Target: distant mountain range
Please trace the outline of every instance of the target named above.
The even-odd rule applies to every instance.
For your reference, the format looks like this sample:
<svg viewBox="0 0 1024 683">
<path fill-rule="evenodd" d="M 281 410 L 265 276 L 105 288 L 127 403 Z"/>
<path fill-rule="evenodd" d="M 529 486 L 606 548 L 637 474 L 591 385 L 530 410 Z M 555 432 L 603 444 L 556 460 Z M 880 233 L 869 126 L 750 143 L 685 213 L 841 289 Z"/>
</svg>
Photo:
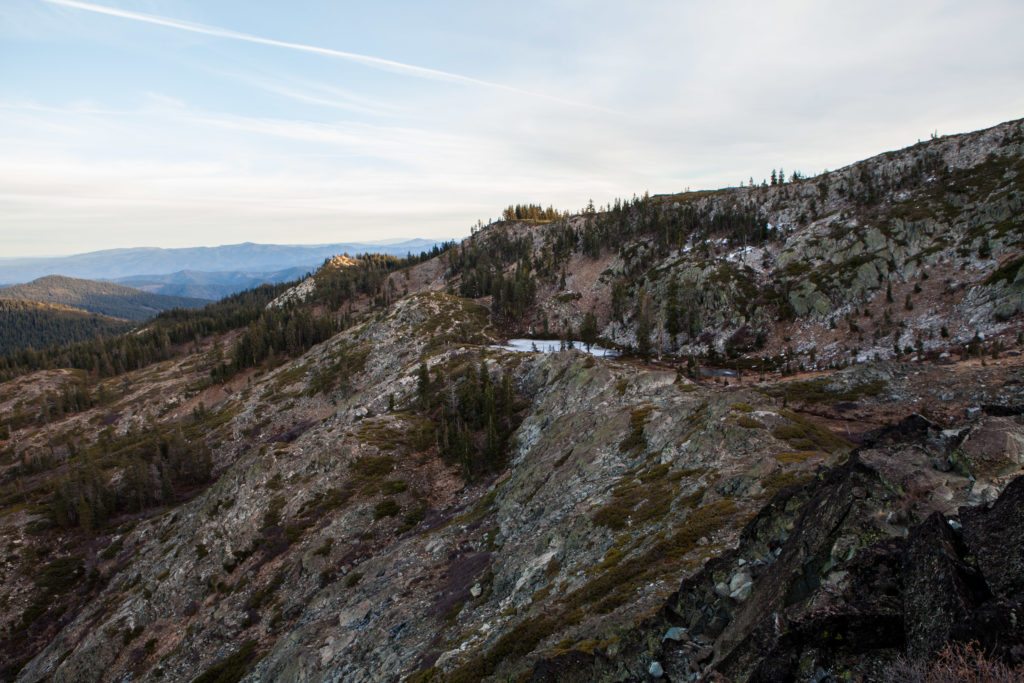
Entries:
<svg viewBox="0 0 1024 683">
<path fill-rule="evenodd" d="M 100 315 L 134 321 L 146 320 L 163 311 L 174 308 L 194 308 L 206 305 L 210 302 L 203 299 L 166 296 L 108 282 L 100 282 L 61 276 L 45 276 L 29 283 L 0 288 L 0 300 L 27 301 L 65 306 Z"/>
<path fill-rule="evenodd" d="M 210 247 L 178 248 L 133 248 L 106 250 L 61 257 L 25 258 L 0 258 L 0 284 L 24 283 L 47 275 L 55 275 L 113 281 L 138 287 L 154 293 L 195 296 L 216 300 L 228 294 L 250 288 L 263 282 L 278 282 L 296 278 L 316 268 L 326 259 L 337 254 L 374 252 L 398 256 L 430 250 L 439 241 L 427 239 L 410 239 L 401 241 L 372 243 L 340 243 L 316 245 L 281 245 L 248 243 Z"/>
<path fill-rule="evenodd" d="M 439 242 L 425 238 L 387 242 L 314 245 L 272 245 L 248 243 L 235 245 L 174 249 L 148 248 L 116 249 L 54 258 L 0 258 L 0 356 L 29 347 L 37 349 L 121 333 L 169 308 L 197 308 L 228 296 L 267 283 L 273 284 L 301 279 L 328 259 L 340 254 L 381 253 L 399 256 L 431 250 Z"/>
<path fill-rule="evenodd" d="M 275 284 L 300 279 L 314 269 L 300 266 L 271 272 L 254 272 L 234 271 L 208 272 L 192 270 L 184 270 L 173 273 L 136 275 L 115 279 L 117 283 L 156 294 L 214 300 L 218 300 L 237 292 L 247 290 L 265 283 Z"/>
</svg>

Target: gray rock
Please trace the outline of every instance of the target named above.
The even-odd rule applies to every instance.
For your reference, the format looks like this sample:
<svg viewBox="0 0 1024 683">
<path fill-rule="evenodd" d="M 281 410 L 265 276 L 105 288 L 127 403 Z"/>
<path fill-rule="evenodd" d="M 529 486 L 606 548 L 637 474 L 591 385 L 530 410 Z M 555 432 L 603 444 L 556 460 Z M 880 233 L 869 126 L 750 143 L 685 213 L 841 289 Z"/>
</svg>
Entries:
<svg viewBox="0 0 1024 683">
<path fill-rule="evenodd" d="M 752 591 L 752 583 L 746 583 L 741 586 L 730 594 L 730 598 L 739 602 L 743 602 L 748 599 Z"/>
<path fill-rule="evenodd" d="M 749 572 L 745 570 L 743 570 L 735 573 L 732 577 L 729 584 L 729 588 L 730 592 L 735 591 L 745 585 L 752 583 L 752 578 Z"/>
<path fill-rule="evenodd" d="M 687 629 L 680 627 L 671 627 L 665 633 L 662 640 L 681 641 L 687 637 Z"/>
</svg>

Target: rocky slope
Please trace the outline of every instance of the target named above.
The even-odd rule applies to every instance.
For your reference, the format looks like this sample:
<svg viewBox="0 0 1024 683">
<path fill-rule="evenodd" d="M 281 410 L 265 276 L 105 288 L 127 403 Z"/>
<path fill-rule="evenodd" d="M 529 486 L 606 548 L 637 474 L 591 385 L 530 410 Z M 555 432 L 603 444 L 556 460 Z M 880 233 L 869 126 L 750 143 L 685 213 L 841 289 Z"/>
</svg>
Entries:
<svg viewBox="0 0 1024 683">
<path fill-rule="evenodd" d="M 980 133 L 933 141 L 818 178 L 785 185 L 653 198 L 628 211 L 586 214 L 547 224 L 507 223 L 485 228 L 454 252 L 388 275 L 376 296 L 351 298 L 339 310 L 325 310 L 313 294 L 333 285 L 323 272 L 306 305 L 317 315 L 342 315 L 352 324 L 326 342 L 213 382 L 210 375 L 241 331 L 201 340 L 171 360 L 100 382 L 70 369 L 33 373 L 0 385 L 0 422 L 9 429 L 0 457 L 0 526 L 6 546 L 0 567 L 0 677 L 21 681 L 758 680 L 880 680 L 955 641 L 978 640 L 986 655 L 1018 666 L 1024 653 L 1014 619 L 1020 608 L 1024 440 L 1024 359 L 1017 350 L 1022 127 L 1017 121 Z M 595 358 L 577 349 L 549 354 L 508 352 L 497 346 L 510 332 L 579 329 L 591 311 L 606 341 L 628 348 L 648 329 L 650 357 Z M 457 296 L 488 258 L 509 287 L 475 299 Z M 508 317 L 520 269 L 537 272 L 535 297 L 516 321 Z M 35 416 L 50 396 L 93 396 L 66 414 Z M 743 246 L 722 217 L 739 212 L 762 232 Z M 675 296 L 695 315 L 673 336 L 666 329 Z M 629 237 L 603 248 L 598 234 L 616 220 Z M 664 239 L 640 226 L 690 225 L 695 229 Z M 493 418 L 467 430 L 469 403 Z M 887 311 L 893 329 L 875 339 Z"/>
<path fill-rule="evenodd" d="M 893 358 L 895 349 L 928 352 L 966 344 L 979 335 L 988 339 L 1014 337 L 1014 328 L 1006 320 L 1021 311 L 1020 254 L 1024 230 L 1024 124 L 1015 120 L 978 133 L 945 137 L 893 152 L 820 176 L 784 184 L 654 197 L 636 208 L 578 215 L 568 220 L 568 227 L 585 248 L 588 237 L 611 246 L 596 254 L 577 248 L 557 266 L 564 276 L 543 289 L 531 329 L 578 330 L 586 311 L 595 311 L 604 337 L 627 346 L 636 346 L 640 319 L 647 316 L 651 346 L 661 353 L 741 355 L 750 359 L 772 358 L 811 368 L 824 368 L 873 358 Z M 561 224 L 544 227 L 512 225 L 500 229 L 512 234 L 529 236 L 542 258 L 559 253 L 565 230 Z M 627 304 L 616 312 L 613 291 L 618 284 Z M 617 239 L 646 228 L 646 239 Z M 677 332 L 665 324 L 670 316 L 677 318 Z M 728 225 L 749 226 L 755 230 L 728 230 Z M 491 231 L 483 231 L 477 239 L 492 239 Z"/>
</svg>

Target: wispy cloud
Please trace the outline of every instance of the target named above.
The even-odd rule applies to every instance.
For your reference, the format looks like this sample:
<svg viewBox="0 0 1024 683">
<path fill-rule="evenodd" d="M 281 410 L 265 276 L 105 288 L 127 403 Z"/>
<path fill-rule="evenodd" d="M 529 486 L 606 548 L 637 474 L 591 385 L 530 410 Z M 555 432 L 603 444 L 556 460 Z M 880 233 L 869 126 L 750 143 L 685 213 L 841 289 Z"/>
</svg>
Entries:
<svg viewBox="0 0 1024 683">
<path fill-rule="evenodd" d="M 249 76 L 244 74 L 208 69 L 212 73 L 297 102 L 377 117 L 398 115 L 404 108 L 377 100 L 359 95 L 349 90 L 326 84 L 290 79 L 290 86 L 277 79 Z"/>
<path fill-rule="evenodd" d="M 42 0 L 50 4 L 115 17 L 210 36 L 320 55 L 349 61 L 380 70 L 425 79 L 479 87 L 547 100 L 569 106 L 608 111 L 603 108 L 513 86 L 450 72 L 368 55 L 264 37 L 214 26 L 184 21 L 162 16 L 137 12 L 76 0 Z"/>
<path fill-rule="evenodd" d="M 287 28 L 294 43 L 97 3 L 153 7 L 166 4 L 140 0 L 0 0 L 0 54 L 20 66 L 0 73 L 0 254 L 136 245 L 339 240 L 457 234 L 511 202 L 533 201 L 569 209 L 636 193 L 723 186 L 766 175 L 771 168 L 807 171 L 833 168 L 939 131 L 970 130 L 1019 116 L 1024 109 L 1024 50 L 1014 31 L 1024 22 L 1024 4 L 1017 0 L 978 0 L 974 3 L 874 0 L 844 4 L 781 0 L 766 9 L 741 0 L 697 4 L 655 0 L 640 13 L 609 3 L 551 0 L 510 7 L 497 3 L 414 3 L 398 13 L 379 4 L 307 0 L 308 13 L 293 17 L 286 3 L 263 3 L 249 20 Z M 398 56 L 417 45 L 414 61 L 444 65 L 450 72 L 315 46 L 322 22 L 344 20 L 351 31 L 388 22 L 371 51 Z M 210 38 L 187 54 L 111 40 L 124 32 Z M 622 115 L 595 115 L 593 108 L 561 106 L 539 92 L 616 107 Z M 526 86 L 533 92 L 470 77 L 470 73 Z M 174 7 L 205 7 L 203 0 L 174 0 Z"/>
</svg>

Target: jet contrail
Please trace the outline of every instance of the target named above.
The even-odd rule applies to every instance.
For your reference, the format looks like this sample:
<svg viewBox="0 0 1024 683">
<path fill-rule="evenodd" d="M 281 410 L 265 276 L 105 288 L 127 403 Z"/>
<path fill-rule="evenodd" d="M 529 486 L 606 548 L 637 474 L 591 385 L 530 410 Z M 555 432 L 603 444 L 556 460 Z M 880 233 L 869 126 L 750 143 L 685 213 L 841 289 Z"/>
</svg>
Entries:
<svg viewBox="0 0 1024 683">
<path fill-rule="evenodd" d="M 272 39 L 213 26 L 183 21 L 151 14 L 134 12 L 78 0 L 41 0 L 46 3 L 200 34 L 321 55 L 345 60 L 382 70 L 421 78 L 483 87 L 547 100 L 576 107 L 605 110 L 599 107 L 525 90 L 511 86 L 444 71 L 372 56 L 299 43 Z"/>
</svg>

